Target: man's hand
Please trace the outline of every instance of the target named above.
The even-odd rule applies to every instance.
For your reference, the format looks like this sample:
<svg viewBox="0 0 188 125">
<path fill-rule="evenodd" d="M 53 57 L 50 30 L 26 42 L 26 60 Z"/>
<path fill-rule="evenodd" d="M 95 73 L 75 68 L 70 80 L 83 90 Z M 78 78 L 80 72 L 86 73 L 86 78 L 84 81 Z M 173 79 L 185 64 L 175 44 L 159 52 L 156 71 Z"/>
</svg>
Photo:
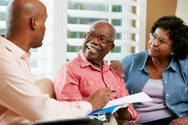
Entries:
<svg viewBox="0 0 188 125">
<path fill-rule="evenodd" d="M 119 125 L 134 125 L 134 123 L 132 123 L 126 120 L 120 120 L 116 119 L 116 120 L 118 124 Z"/>
<path fill-rule="evenodd" d="M 122 77 L 125 77 L 123 69 L 122 64 L 118 62 L 114 62 L 109 65 L 114 69 L 114 70 L 116 73 Z"/>
<path fill-rule="evenodd" d="M 120 120 L 126 120 L 130 121 L 131 120 L 131 116 L 128 110 L 128 106 L 124 108 L 121 108 L 117 111 L 115 112 L 117 113 Z"/>
<path fill-rule="evenodd" d="M 107 87 L 109 88 L 103 88 L 98 90 L 91 94 L 87 100 L 90 104 L 91 102 L 92 107 L 92 111 L 94 111 L 102 109 L 109 101 L 111 97 L 111 88 Z"/>
<path fill-rule="evenodd" d="M 185 117 L 178 118 L 172 121 L 169 125 L 188 125 L 188 116 L 183 116 Z"/>
<path fill-rule="evenodd" d="M 115 112 L 118 114 L 118 118 L 116 118 L 116 120 L 118 124 L 119 125 L 134 125 L 134 123 L 128 122 L 131 120 L 131 116 L 128 110 L 128 106 L 125 108 L 121 108 L 117 111 Z"/>
</svg>

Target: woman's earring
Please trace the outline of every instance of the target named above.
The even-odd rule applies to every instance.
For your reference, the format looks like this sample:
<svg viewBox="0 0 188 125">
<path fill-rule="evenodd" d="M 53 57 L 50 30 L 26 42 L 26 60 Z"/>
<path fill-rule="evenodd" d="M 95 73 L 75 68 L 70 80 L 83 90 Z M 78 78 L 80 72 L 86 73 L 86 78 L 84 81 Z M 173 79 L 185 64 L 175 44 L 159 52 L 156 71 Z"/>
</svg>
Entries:
<svg viewBox="0 0 188 125">
<path fill-rule="evenodd" d="M 173 50 L 170 54 L 172 57 L 174 54 Z"/>
</svg>

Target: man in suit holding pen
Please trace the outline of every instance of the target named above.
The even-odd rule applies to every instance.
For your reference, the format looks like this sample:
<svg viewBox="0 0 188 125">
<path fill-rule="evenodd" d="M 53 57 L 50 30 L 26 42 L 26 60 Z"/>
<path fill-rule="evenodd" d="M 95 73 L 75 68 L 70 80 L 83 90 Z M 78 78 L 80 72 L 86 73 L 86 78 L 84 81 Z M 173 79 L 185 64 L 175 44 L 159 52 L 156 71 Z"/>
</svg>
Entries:
<svg viewBox="0 0 188 125">
<path fill-rule="evenodd" d="M 85 36 L 85 40 L 82 48 L 79 52 L 76 58 L 68 62 L 62 66 L 54 83 L 55 92 L 56 94 L 57 100 L 62 101 L 77 101 L 86 100 L 91 93 L 100 88 L 106 87 L 110 87 L 111 89 L 116 91 L 111 94 L 111 99 L 116 99 L 124 96 L 128 96 L 129 94 L 126 88 L 122 77 L 117 75 L 114 71 L 104 60 L 104 57 L 115 47 L 114 41 L 116 33 L 115 28 L 110 24 L 104 21 L 97 21 L 92 24 L 90 28 L 89 32 L 87 32 Z M 129 104 L 128 108 L 121 109 L 116 112 L 119 119 L 118 121 L 129 121 L 133 123 L 137 121 L 139 117 L 137 113 L 134 110 L 132 104 Z"/>
</svg>

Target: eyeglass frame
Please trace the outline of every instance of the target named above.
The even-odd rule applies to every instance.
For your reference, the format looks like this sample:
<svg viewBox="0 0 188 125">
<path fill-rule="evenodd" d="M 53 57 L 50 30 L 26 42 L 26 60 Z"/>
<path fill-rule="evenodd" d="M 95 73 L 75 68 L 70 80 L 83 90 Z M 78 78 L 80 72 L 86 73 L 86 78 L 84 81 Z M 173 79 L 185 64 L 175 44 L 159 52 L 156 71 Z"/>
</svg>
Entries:
<svg viewBox="0 0 188 125">
<path fill-rule="evenodd" d="M 97 40 L 101 42 L 102 43 L 115 42 L 113 41 L 107 40 L 107 37 L 102 35 L 96 35 L 96 34 L 92 32 L 88 32 L 85 34 L 85 38 L 89 38 L 90 40 L 92 40 L 96 38 L 97 38 Z M 99 39 L 100 37 L 104 37 L 105 38 L 105 42 L 103 42 Z M 93 35 L 95 36 L 92 38 L 90 38 L 88 36 L 89 33 Z"/>
<path fill-rule="evenodd" d="M 165 42 L 164 44 L 164 42 L 161 44 L 160 40 L 162 39 L 155 37 L 157 36 L 153 34 L 155 33 L 150 33 L 150 39 L 155 40 L 157 40 L 157 43 L 162 46 L 173 45 Z M 165 40 L 163 40 L 161 40 L 163 41 Z M 167 41 L 168 42 L 167 40 L 164 41 Z"/>
</svg>

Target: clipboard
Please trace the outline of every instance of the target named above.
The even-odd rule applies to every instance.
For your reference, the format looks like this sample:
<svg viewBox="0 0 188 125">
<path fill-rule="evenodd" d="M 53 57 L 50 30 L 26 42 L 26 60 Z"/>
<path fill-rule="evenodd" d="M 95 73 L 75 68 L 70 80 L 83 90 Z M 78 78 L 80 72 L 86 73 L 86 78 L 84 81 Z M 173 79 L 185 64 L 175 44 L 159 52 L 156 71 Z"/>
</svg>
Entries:
<svg viewBox="0 0 188 125">
<path fill-rule="evenodd" d="M 98 120 L 94 118 L 95 119 L 92 119 L 88 116 L 79 118 L 69 119 L 65 119 L 53 120 L 43 121 L 39 120 L 41 121 L 37 121 L 32 125 L 55 125 L 53 124 L 58 125 L 63 125 L 61 124 L 66 125 L 94 125 L 103 123 L 110 122 L 110 117 L 111 115 L 109 114 L 107 114 L 105 115 L 107 120 L 105 121 Z"/>
</svg>

